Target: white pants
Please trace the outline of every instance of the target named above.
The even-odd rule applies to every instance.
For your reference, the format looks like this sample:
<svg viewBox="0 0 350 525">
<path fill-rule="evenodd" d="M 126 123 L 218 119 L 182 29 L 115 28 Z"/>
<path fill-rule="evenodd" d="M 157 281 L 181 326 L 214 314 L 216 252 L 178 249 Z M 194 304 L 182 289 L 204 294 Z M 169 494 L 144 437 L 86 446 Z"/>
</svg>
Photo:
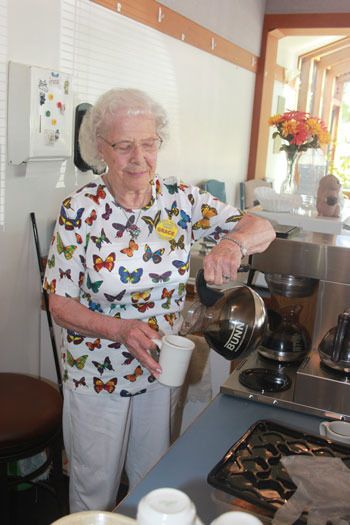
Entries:
<svg viewBox="0 0 350 525">
<path fill-rule="evenodd" d="M 100 396 L 95 394 L 82 394 L 66 389 L 64 393 L 63 424 L 64 443 L 70 467 L 70 513 L 86 510 L 112 510 L 115 506 L 122 470 L 124 466 L 129 479 L 130 488 L 136 484 L 168 449 L 170 439 L 171 395 L 174 390 L 156 383 L 144 394 L 128 398 Z M 174 397 L 176 404 L 176 393 Z"/>
</svg>

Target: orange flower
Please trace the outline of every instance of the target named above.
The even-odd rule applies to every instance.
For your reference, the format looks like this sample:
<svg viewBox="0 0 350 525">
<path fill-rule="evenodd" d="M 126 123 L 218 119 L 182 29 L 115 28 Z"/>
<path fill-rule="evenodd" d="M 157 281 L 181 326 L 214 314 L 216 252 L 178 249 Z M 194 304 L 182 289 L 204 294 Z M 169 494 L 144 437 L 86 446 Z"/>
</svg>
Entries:
<svg viewBox="0 0 350 525">
<path fill-rule="evenodd" d="M 324 122 L 320 119 L 302 111 L 289 111 L 284 113 L 271 116 L 268 122 L 270 126 L 274 126 L 277 130 L 272 134 L 273 138 L 279 136 L 287 143 L 283 143 L 280 150 L 286 151 L 292 158 L 298 151 L 305 151 L 310 148 L 319 148 L 321 144 L 326 144 L 330 142 L 330 135 Z"/>
</svg>

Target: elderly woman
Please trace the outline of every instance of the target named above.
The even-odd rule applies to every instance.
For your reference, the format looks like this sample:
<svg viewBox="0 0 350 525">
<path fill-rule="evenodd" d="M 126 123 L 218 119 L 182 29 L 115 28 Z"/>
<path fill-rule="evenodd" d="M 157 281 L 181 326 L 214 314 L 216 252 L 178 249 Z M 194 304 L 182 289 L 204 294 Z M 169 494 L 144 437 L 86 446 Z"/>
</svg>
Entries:
<svg viewBox="0 0 350 525">
<path fill-rule="evenodd" d="M 131 487 L 138 482 L 169 446 L 171 388 L 162 385 L 156 380 L 161 370 L 151 351 L 157 347 L 151 339 L 167 333 L 177 333 L 181 324 L 181 310 L 184 303 L 191 245 L 202 236 L 212 235 L 220 241 L 204 260 L 205 278 L 210 283 L 222 284 L 225 279 L 235 279 L 242 255 L 265 250 L 275 235 L 268 221 L 247 215 L 192 186 L 177 182 L 174 178 L 162 180 L 156 176 L 157 155 L 165 137 L 167 120 L 163 109 L 143 92 L 130 89 L 113 89 L 104 94 L 84 117 L 80 132 L 81 155 L 89 165 L 103 172 L 101 181 L 89 183 L 63 200 L 52 241 L 44 284 L 50 295 L 50 308 L 56 322 L 66 329 L 62 353 L 65 383 L 63 424 L 65 445 L 70 465 L 70 504 L 72 512 L 89 509 L 110 509 L 114 507 L 122 470 L 125 465 Z"/>
</svg>

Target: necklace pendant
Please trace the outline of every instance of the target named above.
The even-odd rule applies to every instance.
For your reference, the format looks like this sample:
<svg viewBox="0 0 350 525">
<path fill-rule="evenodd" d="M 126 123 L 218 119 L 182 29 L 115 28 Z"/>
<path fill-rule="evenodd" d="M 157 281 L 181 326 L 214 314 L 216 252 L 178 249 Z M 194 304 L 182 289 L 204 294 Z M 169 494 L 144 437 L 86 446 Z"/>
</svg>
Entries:
<svg viewBox="0 0 350 525">
<path fill-rule="evenodd" d="M 128 230 L 130 235 L 133 240 L 138 238 L 139 234 L 140 236 L 141 229 L 135 224 L 133 224 Z"/>
</svg>

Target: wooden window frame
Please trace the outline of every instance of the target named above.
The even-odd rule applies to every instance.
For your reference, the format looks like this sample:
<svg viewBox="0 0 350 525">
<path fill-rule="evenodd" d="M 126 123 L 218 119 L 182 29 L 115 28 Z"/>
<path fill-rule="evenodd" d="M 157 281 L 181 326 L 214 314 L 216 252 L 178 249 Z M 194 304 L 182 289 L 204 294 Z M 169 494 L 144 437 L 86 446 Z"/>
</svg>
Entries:
<svg viewBox="0 0 350 525">
<path fill-rule="evenodd" d="M 270 130 L 268 124 L 268 119 L 272 112 L 272 102 L 273 88 L 275 77 L 278 39 L 287 36 L 336 35 L 350 35 L 350 12 L 348 13 L 325 13 L 321 14 L 311 13 L 282 15 L 284 14 L 265 15 L 262 37 L 261 54 L 257 66 L 256 81 L 252 117 L 249 160 L 248 165 L 247 180 L 265 177 L 269 136 Z"/>
</svg>

